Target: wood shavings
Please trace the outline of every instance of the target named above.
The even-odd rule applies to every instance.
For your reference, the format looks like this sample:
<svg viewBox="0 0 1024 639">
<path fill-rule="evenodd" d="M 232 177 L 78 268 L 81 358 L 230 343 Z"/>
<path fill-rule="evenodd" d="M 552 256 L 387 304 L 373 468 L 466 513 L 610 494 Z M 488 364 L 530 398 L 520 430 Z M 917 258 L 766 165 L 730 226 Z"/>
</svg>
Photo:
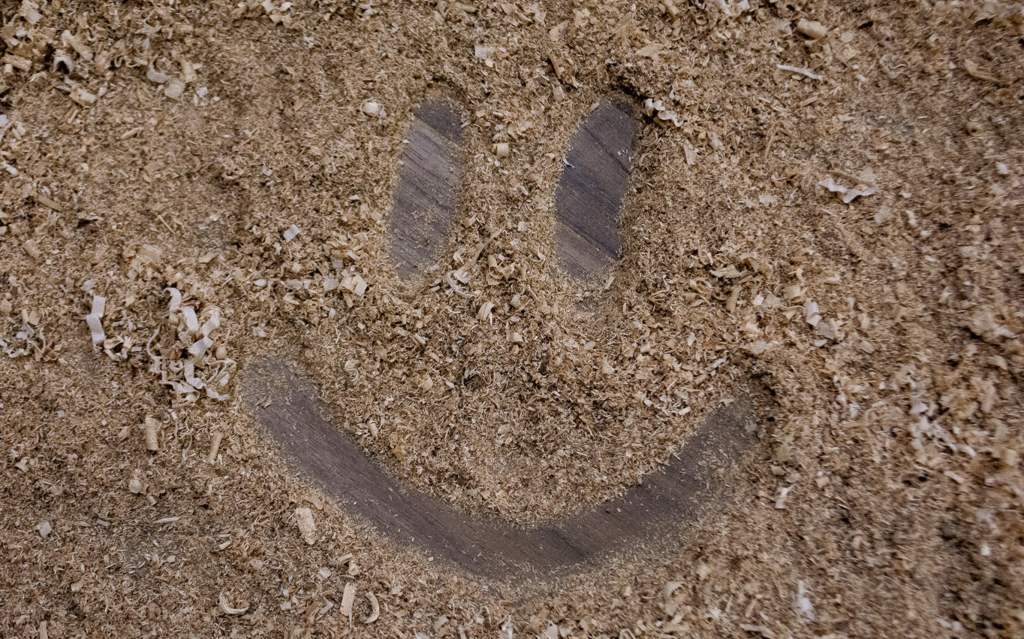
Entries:
<svg viewBox="0 0 1024 639">
<path fill-rule="evenodd" d="M 782 487 L 780 491 L 778 498 L 776 499 L 775 506 L 776 509 L 786 509 L 786 502 L 789 494 L 791 490 L 791 487 Z"/>
<path fill-rule="evenodd" d="M 514 630 L 513 621 L 510 615 L 506 619 L 501 626 L 498 633 L 499 639 L 513 639 L 514 635 Z"/>
<path fill-rule="evenodd" d="M 563 84 L 567 84 L 573 86 L 579 86 L 579 82 L 575 76 L 575 72 L 572 64 L 568 57 L 553 49 L 548 51 L 548 57 L 556 76 Z"/>
<path fill-rule="evenodd" d="M 194 358 L 202 356 L 213 343 L 212 339 L 208 337 L 204 337 L 191 345 L 188 350 L 189 354 Z"/>
<path fill-rule="evenodd" d="M 813 620 L 815 619 L 814 607 L 808 596 L 808 592 L 803 581 L 799 581 L 798 586 L 793 605 L 795 612 L 806 619 Z"/>
<path fill-rule="evenodd" d="M 658 123 L 663 124 L 671 123 L 676 127 L 682 127 L 682 122 L 677 113 L 665 105 L 662 100 L 656 100 L 649 98 L 643 102 L 643 109 L 645 114 L 654 118 Z"/>
<path fill-rule="evenodd" d="M 875 194 L 877 190 L 875 186 L 871 185 L 859 184 L 852 188 L 845 187 L 836 182 L 830 175 L 828 177 L 820 181 L 818 185 L 837 195 L 844 204 L 848 204 L 858 197 L 866 197 Z"/>
<path fill-rule="evenodd" d="M 727 17 L 732 18 L 751 10 L 750 4 L 748 0 L 713 0 L 707 5 L 716 7 Z"/>
<path fill-rule="evenodd" d="M 163 84 L 167 82 L 169 78 L 169 76 L 163 73 L 159 72 L 151 65 L 147 67 L 146 75 L 147 79 L 154 83 L 159 84 Z"/>
<path fill-rule="evenodd" d="M 817 303 L 807 300 L 804 305 L 805 315 L 805 320 L 812 328 L 817 326 L 822 319 L 819 313 L 819 307 Z"/>
<path fill-rule="evenodd" d="M 688 141 L 684 141 L 683 146 L 684 154 L 687 165 L 692 166 L 696 164 L 697 158 L 697 153 L 692 144 Z"/>
<path fill-rule="evenodd" d="M 475 294 L 464 290 L 453 278 L 453 272 L 449 272 L 444 277 L 445 281 L 456 294 L 466 298 L 471 298 L 475 297 Z M 456 271 L 457 274 L 462 271 Z"/>
<path fill-rule="evenodd" d="M 31 71 L 32 67 L 32 61 L 29 59 L 9 53 L 0 58 L 0 63 L 11 66 L 22 71 L 27 72 Z"/>
<path fill-rule="evenodd" d="M 660 62 L 660 58 L 659 54 L 667 47 L 664 44 L 655 42 L 647 45 L 636 51 L 635 55 L 642 58 L 644 57 L 652 59 L 657 63 Z"/>
<path fill-rule="evenodd" d="M 763 340 L 756 340 L 747 347 L 748 352 L 755 357 L 765 354 L 770 349 L 770 344 Z"/>
<path fill-rule="evenodd" d="M 230 604 L 225 592 L 223 590 L 218 597 L 218 605 L 220 609 L 224 614 L 234 616 L 245 614 L 249 608 L 249 604 L 239 607 L 234 607 Z"/>
<path fill-rule="evenodd" d="M 91 62 L 94 56 L 92 49 L 78 36 L 72 35 L 70 31 L 66 30 L 61 33 L 61 42 L 63 46 L 72 48 L 77 53 L 86 61 Z"/>
<path fill-rule="evenodd" d="M 181 79 L 186 85 L 195 82 L 197 78 L 197 74 L 196 71 L 203 65 L 195 64 L 180 55 L 177 59 L 181 68 Z"/>
<path fill-rule="evenodd" d="M 145 274 L 148 280 L 155 272 L 163 263 L 163 251 L 158 247 L 152 245 L 144 244 L 137 251 L 129 266 L 129 277 L 132 278 L 139 274 Z"/>
<path fill-rule="evenodd" d="M 362 622 L 367 625 L 374 623 L 380 618 L 380 606 L 377 598 L 375 594 L 367 591 L 366 596 L 371 606 L 371 611 L 368 616 L 363 619 Z"/>
<path fill-rule="evenodd" d="M 175 288 L 168 288 L 164 291 L 169 293 L 171 297 L 169 304 L 169 311 L 172 315 L 179 310 L 182 302 L 182 296 L 180 291 Z"/>
<path fill-rule="evenodd" d="M 312 545 L 317 541 L 316 526 L 312 513 L 309 508 L 297 508 L 293 514 L 301 536 L 307 545 Z"/>
<path fill-rule="evenodd" d="M 822 75 L 818 74 L 807 68 L 788 65 L 780 64 L 776 67 L 781 70 L 804 76 L 816 81 L 821 81 L 824 79 Z"/>
<path fill-rule="evenodd" d="M 73 74 L 76 67 L 75 60 L 69 53 L 63 50 L 56 50 L 53 55 L 52 70 L 55 72 L 63 72 L 69 75 Z M 73 101 L 78 101 L 73 98 L 72 96 Z"/>
<path fill-rule="evenodd" d="M 209 318 L 202 326 L 200 330 L 204 338 L 209 338 L 212 332 L 216 330 L 220 327 L 220 311 L 215 307 L 209 310 Z"/>
<path fill-rule="evenodd" d="M 180 316 L 184 323 L 185 329 L 188 336 L 193 336 L 199 331 L 199 324 L 195 309 L 189 306 L 179 308 L 179 312 Z"/>
<path fill-rule="evenodd" d="M 90 331 L 93 344 L 94 347 L 101 345 L 106 338 L 102 325 L 101 320 L 104 314 L 106 298 L 94 294 L 92 301 L 91 311 L 85 318 Z"/>
<path fill-rule="evenodd" d="M 24 18 L 28 24 L 33 25 L 38 24 L 42 18 L 42 14 L 39 10 L 39 4 L 31 0 L 22 0 L 18 13 L 18 15 Z"/>
<path fill-rule="evenodd" d="M 294 223 L 283 232 L 283 237 L 286 242 L 290 242 L 302 232 Z"/>
<path fill-rule="evenodd" d="M 486 302 L 482 304 L 477 313 L 477 319 L 482 322 L 487 321 L 490 319 L 492 311 L 496 305 L 492 302 Z"/>
<path fill-rule="evenodd" d="M 978 306 L 972 312 L 966 323 L 966 327 L 973 333 L 987 342 L 994 344 L 998 344 L 1007 339 L 1013 339 L 1015 334 L 996 320 L 995 314 L 991 307 L 985 306 Z"/>
<path fill-rule="evenodd" d="M 150 346 L 155 337 L 150 339 L 146 349 L 153 362 L 152 371 L 160 375 L 162 383 L 170 386 L 181 399 L 190 403 L 199 400 L 201 390 L 209 397 L 218 401 L 225 401 L 230 396 L 217 390 L 227 385 L 235 368 L 235 362 L 229 358 L 223 344 L 217 345 L 216 334 L 222 325 L 220 310 L 213 306 L 203 306 L 201 316 L 205 319 L 202 325 L 194 307 L 183 304 L 183 294 L 177 289 L 172 287 L 165 290 L 170 294 L 168 322 L 175 331 L 177 338 L 176 347 L 189 353 L 186 360 L 164 358 L 153 353 Z"/>
<path fill-rule="evenodd" d="M 970 59 L 964 59 L 963 64 L 964 70 L 973 78 L 1001 86 L 1006 83 L 1004 83 L 992 75 L 983 71 L 982 70 L 978 63 Z"/>
<path fill-rule="evenodd" d="M 350 275 L 344 275 L 340 284 L 342 288 L 354 294 L 359 297 L 362 297 L 367 289 L 368 284 L 359 274 L 354 274 Z"/>
<path fill-rule="evenodd" d="M 813 631 L 791 607 L 801 567 L 783 541 L 805 535 L 817 564 L 844 574 L 842 602 L 825 596 L 824 573 L 805 577 L 815 605 L 837 625 L 818 632 L 911 635 L 916 626 L 937 626 L 920 599 L 915 619 L 885 613 L 879 582 L 892 572 L 929 575 L 946 565 L 946 581 L 889 579 L 895 597 L 947 586 L 961 595 L 941 611 L 950 620 L 1015 624 L 1017 578 L 999 567 L 1014 557 L 1013 519 L 1023 450 L 1012 389 L 1021 372 L 1019 274 L 1020 125 L 1016 92 L 999 84 L 1020 65 L 1007 2 L 949 8 L 875 3 L 861 16 L 809 5 L 736 20 L 736 2 L 573 5 L 546 17 L 543 2 L 478 5 L 472 14 L 446 0 L 409 12 L 404 4 L 323 0 L 287 8 L 278 0 L 233 0 L 224 12 L 166 5 L 48 2 L 15 0 L 5 14 L 0 145 L 0 242 L 7 242 L 0 297 L 8 391 L 1 399 L 9 464 L 6 545 L 29 568 L 2 587 L 27 618 L 13 630 L 29 635 L 51 617 L 49 636 L 75 634 L 60 609 L 32 599 L 31 588 L 74 553 L 75 613 L 122 618 L 112 633 L 144 623 L 195 636 L 232 623 L 208 587 L 221 577 L 229 609 L 252 603 L 250 632 L 340 635 L 344 567 L 317 581 L 318 559 L 353 551 L 371 566 L 352 607 L 358 625 L 373 607 L 381 634 L 495 636 L 507 613 L 539 621 L 516 636 L 643 635 L 753 632 L 768 637 Z M 723 505 L 703 551 L 661 558 L 567 585 L 559 603 L 506 604 L 433 570 L 432 562 L 395 562 L 392 550 L 350 526 L 309 547 L 289 522 L 290 485 L 259 460 L 265 443 L 240 422 L 229 358 L 290 349 L 369 453 L 410 487 L 452 499 L 453 507 L 535 523 L 595 503 L 658 466 L 715 402 L 741 390 L 770 391 L 765 440 L 792 436 L 793 459 L 777 477 L 800 471 L 784 511 L 773 508 L 781 486 L 757 477 L 757 501 Z M 662 103 L 648 114 L 620 224 L 629 237 L 612 290 L 596 298 L 564 285 L 557 270 L 550 205 L 567 140 L 601 90 L 617 87 Z M 466 167 L 457 211 L 434 270 L 411 290 L 397 288 L 388 261 L 385 216 L 413 105 L 439 92 L 461 108 Z M 135 607 L 107 594 L 91 572 L 131 572 L 135 558 L 85 541 L 195 510 L 202 500 L 210 504 L 175 525 L 175 539 L 144 551 L 159 561 L 171 548 L 190 561 L 132 572 L 144 596 Z M 127 338 L 126 359 L 90 370 L 81 325 L 94 292 L 107 297 L 99 344 Z M 896 191 L 846 204 L 814 183 L 829 174 L 844 187 L 875 183 L 831 168 L 869 161 Z M 242 17 L 292 14 L 299 29 L 289 35 L 224 17 L 240 3 Z M 70 341 L 65 363 L 34 362 L 43 326 L 48 342 Z M 146 412 L 161 418 L 159 459 L 141 449 Z M 665 581 L 697 582 L 697 555 L 716 568 L 694 594 L 689 585 L 662 597 Z M 284 570 L 290 609 L 278 610 L 278 592 L 247 591 Z M 45 478 L 89 485 L 49 505 Z M 508 230 L 471 263 L 449 257 L 460 246 L 466 259 L 499 227 Z M 235 538 L 230 550 L 206 555 L 207 536 L 223 533 Z M 809 347 L 842 328 L 848 338 L 829 352 Z M 32 527 L 55 513 L 62 517 L 45 543 Z M 744 266 L 735 256 L 758 250 L 770 270 Z M 917 368 L 898 392 L 890 378 L 908 361 Z M 752 548 L 783 560 L 727 562 Z M 955 539 L 923 547 L 937 522 Z M 312 510 L 322 537 L 336 515 Z M 31 308 L 46 311 L 38 327 L 20 317 Z M 826 23 L 816 34 L 798 25 L 799 18 Z M 391 454 L 389 437 L 397 431 L 404 458 Z M 484 622 L 449 605 L 455 595 Z M 337 231 L 346 241 L 335 248 L 321 238 Z M 187 282 L 204 282 L 215 294 L 190 291 Z M 493 303 L 486 323 L 476 317 L 485 300 Z M 812 75 L 771 67 L 784 61 Z M 660 604 L 677 599 L 678 619 Z M 303 234 L 281 238 L 293 221 Z M 814 254 L 789 261 L 797 246 Z M 367 589 L 384 588 L 375 607 Z M 409 72 L 424 78 L 410 93 Z M 61 202 L 63 214 L 35 194 Z M 150 64 L 166 81 L 146 78 Z"/>
<path fill-rule="evenodd" d="M 14 338 L 16 345 L 13 346 L 0 338 L 0 347 L 7 356 L 12 359 L 31 356 L 34 354 L 37 361 L 46 354 L 47 346 L 42 336 L 42 329 L 33 329 L 32 323 L 39 323 L 34 311 L 26 316 L 23 310 L 23 318 L 26 322 L 16 334 Z M 21 346 L 17 345 L 19 341 Z"/>
<path fill-rule="evenodd" d="M 677 590 L 683 585 L 681 582 L 675 581 L 669 581 L 663 586 L 662 591 L 662 597 L 666 600 L 670 600 L 675 592 Z"/>
</svg>

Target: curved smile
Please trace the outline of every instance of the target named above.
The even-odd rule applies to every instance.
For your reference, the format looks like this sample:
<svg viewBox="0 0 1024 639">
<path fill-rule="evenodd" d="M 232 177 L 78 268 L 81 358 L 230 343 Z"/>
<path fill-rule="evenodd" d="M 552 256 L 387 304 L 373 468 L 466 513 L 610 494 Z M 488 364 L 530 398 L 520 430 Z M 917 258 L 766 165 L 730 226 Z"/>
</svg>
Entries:
<svg viewBox="0 0 1024 639">
<path fill-rule="evenodd" d="M 543 574 L 576 566 L 588 565 L 613 552 L 679 534 L 719 501 L 742 452 L 755 441 L 752 401 L 744 396 L 712 411 L 692 436 L 680 446 L 667 465 L 615 499 L 531 529 L 520 528 L 498 518 L 468 515 L 433 497 L 401 485 L 367 457 L 356 441 L 330 423 L 313 384 L 296 374 L 284 360 L 270 358 L 257 363 L 247 372 L 243 393 L 247 405 L 299 472 L 337 500 L 346 512 L 368 521 L 390 539 L 413 545 L 479 575 L 496 579 L 524 573 Z M 637 126 L 630 109 L 606 99 L 588 116 L 572 138 L 555 195 L 557 226 L 554 249 L 561 269 L 584 288 L 606 277 L 622 254 L 618 215 L 628 186 Z M 445 100 L 434 100 L 421 105 L 410 128 L 389 221 L 392 260 L 400 279 L 410 281 L 429 273 L 439 254 L 452 219 L 462 171 L 458 150 L 461 134 L 458 117 Z"/>
</svg>

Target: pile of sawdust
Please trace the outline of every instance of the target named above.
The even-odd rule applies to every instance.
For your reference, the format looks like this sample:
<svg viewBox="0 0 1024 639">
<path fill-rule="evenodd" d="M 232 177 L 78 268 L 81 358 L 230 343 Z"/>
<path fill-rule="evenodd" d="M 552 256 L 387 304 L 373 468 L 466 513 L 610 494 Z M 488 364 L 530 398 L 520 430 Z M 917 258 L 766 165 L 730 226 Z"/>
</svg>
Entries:
<svg viewBox="0 0 1024 639">
<path fill-rule="evenodd" d="M 1008 636 L 1024 631 L 1024 543 L 1019 376 L 1024 368 L 1022 288 L 1022 15 L 1020 3 L 824 4 L 630 2 L 526 4 L 273 2 L 140 4 L 21 1 L 2 8 L 0 99 L 0 403 L 0 630 L 18 637 L 114 634 L 341 636 L 349 631 L 386 636 L 799 636 Z M 380 538 L 294 477 L 243 409 L 234 379 L 268 353 L 298 360 L 318 384 L 333 416 L 389 473 L 464 510 L 535 524 L 610 498 L 660 465 L 719 401 L 755 390 L 763 416 L 761 443 L 734 495 L 668 551 L 631 553 L 583 574 L 525 584 L 481 583 Z M 614 93 L 633 101 L 644 125 L 623 213 L 624 259 L 596 298 L 559 273 L 553 256 L 554 188 L 572 130 L 602 96 Z M 436 94 L 449 98 L 464 117 L 464 178 L 454 225 L 436 272 L 410 286 L 395 278 L 385 223 L 406 129 L 417 103 Z M 230 381 L 211 395 L 187 381 L 187 362 L 218 385 L 231 360 Z M 86 320 L 103 297 L 102 340 L 94 346 Z M 146 450 L 146 417 L 157 419 L 156 451 Z M 171 287 L 197 315 L 173 311 Z M 457 269 L 468 276 L 456 291 L 443 276 Z M 219 327 L 203 334 L 216 308 Z"/>
</svg>

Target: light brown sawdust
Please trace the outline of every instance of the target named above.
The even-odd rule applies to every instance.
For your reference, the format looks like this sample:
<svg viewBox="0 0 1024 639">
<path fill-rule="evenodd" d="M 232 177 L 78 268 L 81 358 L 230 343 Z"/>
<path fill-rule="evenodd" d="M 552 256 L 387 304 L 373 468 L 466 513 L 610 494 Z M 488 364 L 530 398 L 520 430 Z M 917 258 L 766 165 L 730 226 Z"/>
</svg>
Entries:
<svg viewBox="0 0 1024 639">
<path fill-rule="evenodd" d="M 0 183 L 0 438 L 0 631 L 11 636 L 344 636 L 637 636 L 1012 636 L 1024 632 L 1021 451 L 1022 291 L 1021 5 L 1017 3 L 649 3 L 271 2 L 80 3 L 8 2 L 2 8 Z M 535 524 L 611 497 L 664 462 L 709 408 L 758 382 L 772 393 L 765 440 L 731 500 L 667 552 L 633 554 L 558 584 L 481 584 L 379 538 L 293 477 L 241 407 L 232 381 L 225 402 L 165 384 L 152 353 L 182 374 L 195 336 L 170 321 L 168 287 L 222 314 L 214 348 L 239 366 L 271 352 L 302 360 L 338 420 L 388 472 L 463 509 Z M 625 257 L 596 304 L 556 271 L 552 253 L 554 189 L 569 136 L 592 105 L 612 92 L 648 108 L 624 213 Z M 386 218 L 406 127 L 419 101 L 446 95 L 465 117 L 465 177 L 451 236 L 435 275 L 411 288 L 398 283 L 387 255 Z M 95 294 L 105 298 L 105 343 L 94 350 L 85 320 Z M 875 186 L 878 192 L 846 204 L 817 184 L 828 177 L 846 188 Z M 150 416 L 160 421 L 158 451 L 147 451 L 143 425 Z M 814 41 L 798 33 L 803 19 L 828 30 Z"/>
</svg>

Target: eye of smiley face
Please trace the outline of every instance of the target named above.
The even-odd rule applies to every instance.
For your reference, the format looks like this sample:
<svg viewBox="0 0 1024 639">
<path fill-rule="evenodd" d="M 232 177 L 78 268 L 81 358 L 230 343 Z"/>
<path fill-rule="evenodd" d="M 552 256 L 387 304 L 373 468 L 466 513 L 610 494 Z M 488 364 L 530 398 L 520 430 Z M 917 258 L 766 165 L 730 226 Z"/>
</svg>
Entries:
<svg viewBox="0 0 1024 639">
<path fill-rule="evenodd" d="M 622 256 L 642 238 L 630 237 L 624 250 L 622 210 L 629 189 L 640 124 L 625 100 L 605 97 L 587 114 L 550 170 L 557 175 L 552 207 L 528 206 L 515 229 L 482 227 L 475 245 L 465 246 L 455 238 L 473 235 L 478 216 L 461 220 L 469 178 L 479 175 L 481 162 L 467 157 L 465 137 L 457 111 L 447 99 L 428 100 L 417 109 L 407 132 L 385 231 L 394 277 L 391 292 L 380 297 L 391 309 L 389 322 L 373 311 L 378 333 L 369 335 L 364 346 L 374 364 L 344 362 L 345 384 L 363 389 L 363 405 L 341 402 L 343 416 L 331 423 L 315 384 L 305 378 L 296 363 L 269 357 L 250 367 L 243 387 L 247 404 L 299 473 L 334 497 L 346 512 L 367 521 L 393 540 L 414 545 L 479 575 L 500 578 L 527 573 L 544 574 L 594 564 L 610 553 L 681 533 L 724 497 L 731 473 L 755 439 L 752 401 L 742 394 L 693 423 L 689 408 L 649 399 L 644 389 L 670 386 L 629 362 L 652 356 L 649 344 L 635 348 L 618 338 L 623 326 L 641 329 L 614 287 L 615 278 L 638 266 Z M 645 445 L 664 449 L 661 468 L 630 467 L 632 451 Z M 451 505 L 461 495 L 493 500 L 498 506 L 472 513 Z M 529 250 L 520 236 L 537 222 L 550 250 Z M 439 307 L 456 319 L 426 338 L 428 319 Z M 510 153 L 507 142 L 496 142 L 483 165 L 498 168 Z M 405 476 L 396 478 L 381 466 L 397 461 Z M 548 287 L 530 285 L 539 271 Z M 602 487 L 582 498 L 580 486 Z M 662 349 L 662 363 L 680 361 Z M 554 252 L 552 266 L 544 254 Z"/>
</svg>

